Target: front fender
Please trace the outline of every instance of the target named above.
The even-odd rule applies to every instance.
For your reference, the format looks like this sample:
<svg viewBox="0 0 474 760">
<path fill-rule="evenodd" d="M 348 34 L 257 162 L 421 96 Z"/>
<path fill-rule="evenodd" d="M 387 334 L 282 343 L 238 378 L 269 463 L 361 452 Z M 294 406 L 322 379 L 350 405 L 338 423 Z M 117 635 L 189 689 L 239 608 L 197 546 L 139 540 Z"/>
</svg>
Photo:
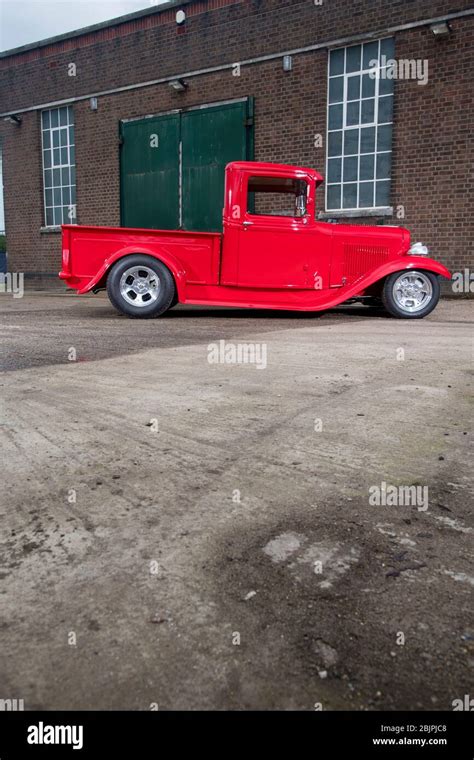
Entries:
<svg viewBox="0 0 474 760">
<path fill-rule="evenodd" d="M 421 269 L 433 272 L 450 280 L 451 278 L 451 274 L 445 266 L 436 260 L 423 256 L 411 256 L 407 255 L 401 257 L 397 260 L 392 261 L 381 269 L 385 269 L 388 271 L 383 272 L 381 276 L 384 277 L 396 271 L 400 271 L 414 269 Z"/>
<path fill-rule="evenodd" d="M 422 256 L 411 256 L 405 255 L 385 263 L 368 273 L 362 276 L 361 278 L 343 290 L 351 294 L 344 297 L 351 297 L 360 293 L 364 290 L 388 276 L 396 272 L 401 272 L 406 270 L 419 269 L 430 271 L 451 280 L 451 274 L 447 268 L 442 264 L 430 258 Z"/>
<path fill-rule="evenodd" d="M 339 289 L 336 294 L 329 298 L 323 295 L 328 292 L 321 291 L 320 295 L 315 302 L 313 308 L 331 308 L 340 304 L 351 298 L 359 296 L 371 286 L 388 276 L 396 272 L 401 272 L 406 270 L 421 269 L 433 272 L 433 273 L 451 280 L 451 275 L 448 269 L 440 263 L 430 258 L 419 256 L 412 256 L 404 255 L 388 262 L 367 273 L 351 284 Z"/>
<path fill-rule="evenodd" d="M 126 256 L 141 254 L 150 256 L 159 260 L 170 270 L 174 277 L 180 301 L 184 297 L 185 281 L 186 273 L 176 258 L 166 252 L 159 251 L 159 253 L 144 246 L 128 246 L 115 252 L 105 259 L 104 263 L 97 273 L 82 288 L 78 290 L 78 294 L 83 294 L 94 289 L 105 279 L 108 272 L 115 263 Z"/>
</svg>

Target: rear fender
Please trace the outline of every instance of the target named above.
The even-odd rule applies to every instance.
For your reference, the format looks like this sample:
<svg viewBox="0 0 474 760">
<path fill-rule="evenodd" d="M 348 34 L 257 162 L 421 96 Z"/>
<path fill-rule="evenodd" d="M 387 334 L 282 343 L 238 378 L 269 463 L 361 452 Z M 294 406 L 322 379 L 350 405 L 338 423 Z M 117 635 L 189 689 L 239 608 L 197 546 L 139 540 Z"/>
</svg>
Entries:
<svg viewBox="0 0 474 760">
<path fill-rule="evenodd" d="M 164 264 L 171 272 L 175 280 L 179 302 L 185 299 L 185 291 L 186 273 L 177 259 L 168 253 L 162 252 L 158 253 L 145 247 L 128 246 L 117 251 L 106 259 L 103 265 L 93 278 L 83 287 L 78 291 L 80 295 L 89 291 L 105 287 L 107 276 L 112 266 L 118 261 L 129 255 L 146 255 L 155 258 Z"/>
</svg>

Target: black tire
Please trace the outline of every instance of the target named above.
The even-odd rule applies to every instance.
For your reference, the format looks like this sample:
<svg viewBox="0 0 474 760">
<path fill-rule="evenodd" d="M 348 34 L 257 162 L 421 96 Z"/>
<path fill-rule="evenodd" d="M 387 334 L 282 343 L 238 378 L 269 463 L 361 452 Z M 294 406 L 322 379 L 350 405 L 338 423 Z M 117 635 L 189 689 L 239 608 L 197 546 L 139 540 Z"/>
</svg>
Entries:
<svg viewBox="0 0 474 760">
<path fill-rule="evenodd" d="M 161 315 L 169 309 L 173 303 L 176 296 L 176 289 L 174 279 L 168 268 L 156 258 L 142 254 L 136 254 L 124 257 L 114 264 L 107 277 L 107 294 L 113 306 L 120 312 L 131 318 L 155 318 Z M 139 271 L 140 266 L 144 267 L 143 272 L 155 272 L 157 279 L 157 288 L 158 292 L 154 301 L 150 295 L 150 304 L 144 303 L 136 307 L 130 300 L 131 288 L 126 295 L 121 288 L 122 277 L 127 271 L 137 267 Z"/>
<path fill-rule="evenodd" d="M 396 272 L 386 278 L 382 292 L 382 302 L 386 310 L 393 316 L 397 318 L 412 319 L 420 319 L 428 315 L 436 306 L 439 300 L 440 294 L 440 286 L 438 276 L 426 270 L 405 270 Z M 409 311 L 404 309 L 394 296 L 395 285 L 399 279 L 403 274 L 408 275 L 420 275 L 424 278 L 428 279 L 431 285 L 431 295 L 424 306 L 417 311 Z"/>
</svg>

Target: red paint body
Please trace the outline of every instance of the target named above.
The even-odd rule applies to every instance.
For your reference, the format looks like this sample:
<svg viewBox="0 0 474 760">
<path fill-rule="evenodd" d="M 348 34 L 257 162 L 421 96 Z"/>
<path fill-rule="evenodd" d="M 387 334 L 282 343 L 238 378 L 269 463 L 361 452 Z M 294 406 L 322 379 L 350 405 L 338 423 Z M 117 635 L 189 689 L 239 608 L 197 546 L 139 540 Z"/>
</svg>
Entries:
<svg viewBox="0 0 474 760">
<path fill-rule="evenodd" d="M 410 235 L 409 230 L 399 227 L 332 224 L 316 221 L 316 190 L 323 180 L 315 170 L 291 166 L 250 162 L 235 162 L 227 165 L 223 225 L 223 233 L 208 233 L 68 225 L 63 226 L 62 280 L 80 293 L 103 288 L 110 269 L 117 260 L 131 254 L 145 254 L 160 259 L 174 275 L 179 303 L 299 310 L 308 311 L 326 309 L 371 291 L 371 287 L 393 272 L 421 268 L 450 279 L 450 273 L 443 265 L 427 257 L 409 255 Z M 255 215 L 247 211 L 247 186 L 250 177 L 281 178 L 285 180 L 304 180 L 307 184 L 306 213 L 302 216 Z"/>
</svg>

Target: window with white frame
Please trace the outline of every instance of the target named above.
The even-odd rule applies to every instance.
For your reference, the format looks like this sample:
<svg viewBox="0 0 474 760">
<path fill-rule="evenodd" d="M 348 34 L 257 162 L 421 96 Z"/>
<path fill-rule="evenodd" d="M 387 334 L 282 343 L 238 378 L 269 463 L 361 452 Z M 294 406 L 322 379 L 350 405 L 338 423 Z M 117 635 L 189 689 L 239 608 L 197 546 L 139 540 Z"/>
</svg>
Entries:
<svg viewBox="0 0 474 760">
<path fill-rule="evenodd" d="M 387 62 L 394 58 L 394 41 L 392 37 L 380 40 L 331 50 L 329 56 L 326 189 L 326 211 L 351 210 L 384 208 L 390 205 L 390 192 L 393 104 L 393 79 L 387 77 Z"/>
<path fill-rule="evenodd" d="M 47 227 L 65 224 L 74 224 L 76 220 L 76 192 L 74 118 L 72 106 L 64 106 L 43 111 L 41 115 L 42 131 L 43 172 L 45 215 L 45 223 Z"/>
</svg>

